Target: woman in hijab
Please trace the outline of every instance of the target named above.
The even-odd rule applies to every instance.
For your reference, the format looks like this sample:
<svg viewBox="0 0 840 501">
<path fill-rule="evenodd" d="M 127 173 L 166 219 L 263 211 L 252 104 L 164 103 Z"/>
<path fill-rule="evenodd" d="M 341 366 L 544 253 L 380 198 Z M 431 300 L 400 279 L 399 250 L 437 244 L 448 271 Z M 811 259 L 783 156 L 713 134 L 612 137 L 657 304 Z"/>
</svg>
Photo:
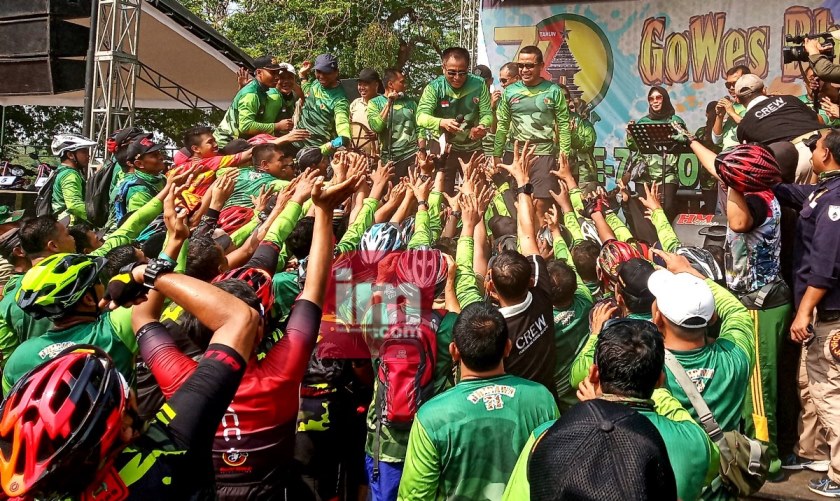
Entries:
<svg viewBox="0 0 840 501">
<path fill-rule="evenodd" d="M 677 172 L 677 155 L 670 154 L 665 156 L 665 165 L 663 169 L 662 156 L 658 154 L 640 154 L 635 142 L 628 128 L 627 145 L 632 153 L 630 165 L 636 166 L 632 170 L 629 180 L 633 180 L 636 184 L 636 191 L 643 194 L 644 190 L 640 183 L 661 184 L 659 192 L 663 198 L 662 203 L 663 208 L 670 221 L 676 214 L 676 194 L 679 183 Z M 631 121 L 630 124 L 662 124 L 674 122 L 678 123 L 685 127 L 685 122 L 676 113 L 668 93 L 662 86 L 652 86 L 648 94 L 649 113 L 637 121 Z M 635 226 L 639 226 L 640 221 L 635 221 Z"/>
</svg>

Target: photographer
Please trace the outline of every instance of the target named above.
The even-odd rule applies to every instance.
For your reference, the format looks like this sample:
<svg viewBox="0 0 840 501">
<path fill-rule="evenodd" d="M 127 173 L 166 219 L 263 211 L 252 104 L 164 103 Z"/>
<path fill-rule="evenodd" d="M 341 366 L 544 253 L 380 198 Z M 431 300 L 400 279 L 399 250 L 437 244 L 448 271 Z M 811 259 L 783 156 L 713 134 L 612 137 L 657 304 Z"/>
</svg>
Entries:
<svg viewBox="0 0 840 501">
<path fill-rule="evenodd" d="M 803 44 L 804 48 L 808 55 L 810 63 L 819 78 L 830 83 L 840 83 L 840 65 L 832 64 L 832 57 L 833 51 L 828 54 L 819 38 L 806 38 Z"/>
</svg>

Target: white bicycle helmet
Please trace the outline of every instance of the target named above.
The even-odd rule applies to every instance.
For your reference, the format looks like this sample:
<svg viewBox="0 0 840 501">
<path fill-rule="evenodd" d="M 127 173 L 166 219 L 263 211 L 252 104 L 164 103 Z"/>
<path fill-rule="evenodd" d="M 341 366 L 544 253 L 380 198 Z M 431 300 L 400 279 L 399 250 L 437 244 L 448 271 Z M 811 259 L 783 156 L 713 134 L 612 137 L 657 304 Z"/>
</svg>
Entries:
<svg viewBox="0 0 840 501">
<path fill-rule="evenodd" d="M 75 134 L 59 134 L 54 137 L 51 146 L 52 153 L 57 157 L 61 157 L 66 152 L 70 152 L 89 148 L 95 146 L 95 142 L 83 136 Z"/>
<path fill-rule="evenodd" d="M 603 244 L 598 234 L 598 232 L 594 224 L 591 220 L 585 220 L 580 223 L 581 230 L 584 240 L 589 240 L 599 245 Z"/>
</svg>

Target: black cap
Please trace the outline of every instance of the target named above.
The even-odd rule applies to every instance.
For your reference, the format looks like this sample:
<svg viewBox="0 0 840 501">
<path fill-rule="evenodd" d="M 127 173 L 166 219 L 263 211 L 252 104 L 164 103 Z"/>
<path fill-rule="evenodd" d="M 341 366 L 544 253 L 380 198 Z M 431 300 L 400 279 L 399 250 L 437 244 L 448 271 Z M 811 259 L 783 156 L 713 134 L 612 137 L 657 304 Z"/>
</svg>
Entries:
<svg viewBox="0 0 840 501">
<path fill-rule="evenodd" d="M 297 168 L 299 172 L 311 167 L 317 166 L 323 159 L 323 155 L 318 147 L 304 147 L 297 154 L 295 160 L 297 164 Z"/>
<path fill-rule="evenodd" d="M 326 73 L 330 73 L 338 71 L 338 60 L 335 55 L 329 54 L 322 54 L 317 56 L 312 69 Z"/>
<path fill-rule="evenodd" d="M 577 403 L 546 431 L 534 448 L 528 463 L 528 478 L 541 480 L 530 484 L 532 501 L 567 499 L 588 499 L 608 501 L 652 499 L 677 500 L 675 476 L 662 437 L 650 420 L 628 405 L 600 399 Z"/>
<path fill-rule="evenodd" d="M 257 69 L 263 69 L 271 71 L 277 71 L 281 69 L 281 68 L 275 57 L 270 55 L 266 55 L 259 57 L 254 60 L 254 67 Z"/>
<path fill-rule="evenodd" d="M 622 294 L 628 294 L 637 299 L 644 300 L 648 298 L 652 304 L 654 297 L 648 288 L 648 280 L 655 270 L 651 262 L 641 258 L 633 258 L 620 264 L 617 269 L 618 281 L 621 287 Z"/>
<path fill-rule="evenodd" d="M 136 160 L 143 155 L 161 150 L 165 147 L 160 143 L 156 143 L 149 138 L 144 136 L 137 139 L 130 144 L 128 148 L 127 155 L 128 160 L 132 161 Z"/>
<path fill-rule="evenodd" d="M 364 82 L 377 82 L 377 83 L 381 81 L 380 76 L 377 71 L 371 68 L 365 68 L 360 71 L 358 76 L 358 80 Z"/>
<path fill-rule="evenodd" d="M 152 133 L 145 132 L 137 127 L 128 127 L 115 131 L 109 138 L 106 145 L 109 152 L 113 153 L 128 146 L 132 142 L 140 137 L 152 138 Z"/>
<path fill-rule="evenodd" d="M 479 76 L 483 79 L 489 79 L 493 78 L 491 70 L 488 66 L 484 65 L 476 65 L 476 66 L 473 72 L 475 75 Z"/>
</svg>

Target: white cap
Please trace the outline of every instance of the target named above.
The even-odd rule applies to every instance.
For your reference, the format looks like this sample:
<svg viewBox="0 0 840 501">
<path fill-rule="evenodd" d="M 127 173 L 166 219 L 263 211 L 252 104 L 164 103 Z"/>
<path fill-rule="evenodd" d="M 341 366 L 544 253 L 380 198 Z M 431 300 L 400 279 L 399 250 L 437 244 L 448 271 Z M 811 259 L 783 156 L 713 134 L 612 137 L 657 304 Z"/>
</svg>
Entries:
<svg viewBox="0 0 840 501">
<path fill-rule="evenodd" d="M 286 72 L 293 73 L 291 74 L 296 74 L 296 72 L 294 66 L 289 63 L 285 62 L 282 62 L 278 64 L 279 68 L 279 73 Z"/>
<path fill-rule="evenodd" d="M 704 281 L 688 273 L 675 274 L 665 269 L 661 269 L 654 272 L 648 279 L 648 288 L 655 297 L 657 307 L 662 314 L 673 323 L 686 328 L 698 328 L 707 326 L 715 311 L 715 302 L 710 288 Z"/>
</svg>

